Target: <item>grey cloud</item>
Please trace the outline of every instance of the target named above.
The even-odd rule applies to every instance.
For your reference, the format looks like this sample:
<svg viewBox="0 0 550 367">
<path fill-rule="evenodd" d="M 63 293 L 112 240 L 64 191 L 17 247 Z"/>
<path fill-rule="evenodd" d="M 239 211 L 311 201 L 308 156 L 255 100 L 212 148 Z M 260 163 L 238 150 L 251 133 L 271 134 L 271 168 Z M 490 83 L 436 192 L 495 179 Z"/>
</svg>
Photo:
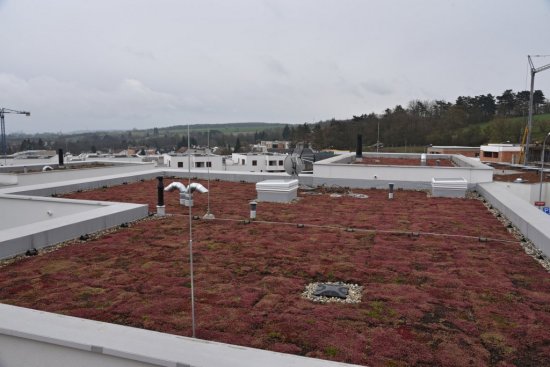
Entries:
<svg viewBox="0 0 550 367">
<path fill-rule="evenodd" d="M 135 56 L 141 59 L 143 59 L 151 61 L 156 61 L 157 59 L 153 53 L 149 51 L 143 50 L 139 50 L 128 47 L 124 50 L 130 54 Z"/>
<path fill-rule="evenodd" d="M 290 73 L 284 65 L 278 60 L 272 57 L 267 57 L 263 60 L 267 68 L 270 72 L 275 74 L 279 76 L 285 76 L 285 77 L 290 75 Z"/>
<path fill-rule="evenodd" d="M 360 83 L 361 87 L 366 91 L 371 94 L 381 95 L 383 96 L 388 95 L 393 93 L 393 89 L 389 80 L 385 82 L 380 80 L 369 80 L 364 82 Z"/>
<path fill-rule="evenodd" d="M 80 121 L 87 121 L 86 129 L 99 128 L 124 128 L 131 120 L 135 124 L 145 119 L 152 123 L 160 119 L 167 118 L 176 119 L 180 110 L 201 112 L 205 107 L 205 103 L 195 97 L 177 95 L 153 90 L 137 79 L 125 79 L 108 89 L 99 89 L 76 83 L 60 81 L 52 77 L 46 76 L 24 80 L 8 74 L 0 74 L 0 95 L 10 95 L 3 102 L 13 108 L 30 110 L 34 119 L 40 121 L 40 131 L 77 130 L 83 127 L 78 125 Z M 16 129 L 12 127 L 11 131 L 29 130 L 23 125 Z M 121 126 L 112 126 L 112 120 L 118 120 Z"/>
</svg>

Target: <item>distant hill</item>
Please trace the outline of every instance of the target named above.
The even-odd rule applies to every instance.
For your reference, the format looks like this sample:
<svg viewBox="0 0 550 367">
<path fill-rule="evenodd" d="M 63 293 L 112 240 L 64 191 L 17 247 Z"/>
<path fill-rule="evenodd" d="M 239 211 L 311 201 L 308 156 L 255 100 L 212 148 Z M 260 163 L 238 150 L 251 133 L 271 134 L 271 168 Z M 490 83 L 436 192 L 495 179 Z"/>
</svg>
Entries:
<svg viewBox="0 0 550 367">
<path fill-rule="evenodd" d="M 124 134 L 130 132 L 135 136 L 143 136 L 154 133 L 156 128 L 159 134 L 178 134 L 187 135 L 187 125 L 174 125 L 165 127 L 153 127 L 144 129 L 139 129 L 135 128 L 131 129 L 96 130 L 76 131 L 65 133 L 54 133 L 50 132 L 33 134 L 13 132 L 8 135 L 13 138 L 32 137 L 53 138 L 61 135 L 73 138 L 77 138 L 81 136 L 88 136 L 91 134 Z M 192 124 L 188 125 L 191 132 L 198 132 L 217 131 L 224 134 L 249 133 L 253 133 L 270 129 L 281 129 L 288 124 L 284 123 L 248 122 L 238 122 L 234 123 Z"/>
<path fill-rule="evenodd" d="M 278 128 L 283 128 L 287 124 L 281 123 L 246 122 L 234 123 L 210 124 L 189 124 L 190 131 L 197 132 L 206 132 L 209 130 L 215 130 L 224 134 L 243 133 L 252 133 L 269 129 Z M 178 125 L 174 126 L 158 128 L 159 133 L 170 133 L 187 134 L 187 125 Z M 154 129 L 146 129 L 150 132 Z"/>
<path fill-rule="evenodd" d="M 34 134 L 14 133 L 8 135 L 8 152 L 13 152 L 25 150 L 50 148 L 55 149 L 61 148 L 72 153 L 103 151 L 117 151 L 131 147 L 140 147 L 153 148 L 162 152 L 171 151 L 187 145 L 188 125 L 176 125 L 165 127 L 153 127 L 145 129 L 85 131 L 66 133 L 44 133 Z M 231 147 L 236 145 L 237 141 L 242 145 L 252 144 L 258 140 L 279 140 L 286 124 L 280 123 L 245 122 L 241 123 L 205 124 L 190 124 L 189 127 L 192 145 L 206 145 L 223 147 L 227 152 L 231 152 Z"/>
</svg>

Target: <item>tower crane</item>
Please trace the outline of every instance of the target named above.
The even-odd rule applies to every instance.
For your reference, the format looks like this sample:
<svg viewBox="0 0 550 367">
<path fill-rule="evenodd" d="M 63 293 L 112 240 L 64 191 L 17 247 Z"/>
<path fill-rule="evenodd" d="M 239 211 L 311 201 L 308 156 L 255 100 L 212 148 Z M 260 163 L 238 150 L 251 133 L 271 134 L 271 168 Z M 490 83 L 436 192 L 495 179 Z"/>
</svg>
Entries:
<svg viewBox="0 0 550 367">
<path fill-rule="evenodd" d="M 0 108 L 0 114 L 1 136 L 1 141 L 2 151 L 4 158 L 4 165 L 6 165 L 7 151 L 7 145 L 5 129 L 5 114 L 11 113 L 12 114 L 23 114 L 27 116 L 30 116 L 30 112 L 24 111 L 19 111 L 6 108 Z"/>
<path fill-rule="evenodd" d="M 532 124 L 533 106 L 534 82 L 535 77 L 536 73 L 549 69 L 550 69 L 550 64 L 535 68 L 532 59 L 530 55 L 528 55 L 528 61 L 530 65 L 531 79 L 530 94 L 529 105 L 528 120 L 528 124 L 524 135 L 526 135 L 525 144 L 522 148 L 522 153 L 524 156 L 524 165 L 527 165 L 529 161 L 529 149 L 531 141 Z M 535 57 L 540 55 L 534 55 Z"/>
</svg>

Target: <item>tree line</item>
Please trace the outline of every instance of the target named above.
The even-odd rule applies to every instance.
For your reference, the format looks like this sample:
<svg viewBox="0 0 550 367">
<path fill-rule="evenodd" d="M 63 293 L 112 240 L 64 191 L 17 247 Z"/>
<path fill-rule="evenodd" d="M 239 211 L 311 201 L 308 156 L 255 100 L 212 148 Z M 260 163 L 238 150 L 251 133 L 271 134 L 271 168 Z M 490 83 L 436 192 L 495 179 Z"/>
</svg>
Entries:
<svg viewBox="0 0 550 367">
<path fill-rule="evenodd" d="M 498 97 L 490 94 L 474 96 L 459 96 L 454 103 L 441 100 L 428 101 L 412 100 L 405 108 L 401 105 L 386 109 L 382 114 L 371 113 L 354 116 L 350 119 L 342 120 L 333 119 L 309 125 L 305 124 L 291 128 L 290 135 L 295 140 L 310 141 L 315 148 L 349 149 L 355 145 L 357 134 L 361 134 L 365 145 L 374 145 L 381 141 L 385 146 L 401 147 L 406 146 L 447 145 L 468 145 L 475 146 L 491 142 L 497 143 L 508 142 L 519 143 L 527 120 L 529 91 L 514 92 L 513 90 L 506 90 Z M 534 92 L 534 114 L 550 113 L 550 104 L 540 89 Z M 542 138 L 550 130 L 550 116 L 535 122 L 533 132 L 533 138 Z"/>
</svg>

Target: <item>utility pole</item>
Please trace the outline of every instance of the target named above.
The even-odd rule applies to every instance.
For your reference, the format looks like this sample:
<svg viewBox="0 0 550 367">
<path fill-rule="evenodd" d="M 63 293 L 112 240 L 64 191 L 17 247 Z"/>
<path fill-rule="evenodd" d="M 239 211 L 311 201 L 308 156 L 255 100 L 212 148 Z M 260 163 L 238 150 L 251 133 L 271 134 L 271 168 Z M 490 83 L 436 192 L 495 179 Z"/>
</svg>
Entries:
<svg viewBox="0 0 550 367">
<path fill-rule="evenodd" d="M 376 150 L 377 154 L 379 152 L 380 140 L 380 121 L 377 117 L 377 137 Z"/>
<path fill-rule="evenodd" d="M 2 151 L 4 158 L 4 165 L 7 165 L 7 143 L 5 129 L 5 117 L 4 115 L 9 113 L 16 114 L 23 114 L 27 116 L 30 116 L 30 112 L 24 111 L 20 111 L 4 108 L 0 108 L 0 115 L 1 135 L 1 139 Z"/>
<path fill-rule="evenodd" d="M 534 85 L 534 81 L 536 73 L 543 71 L 550 68 L 550 64 L 545 65 L 538 68 L 535 68 L 530 55 L 528 55 L 528 61 L 530 65 L 531 78 L 530 93 L 528 116 L 527 136 L 524 148 L 524 160 L 523 164 L 526 166 L 528 164 L 530 156 L 529 151 L 531 140 L 533 107 Z M 533 57 L 541 56 L 539 55 L 534 55 Z"/>
</svg>

